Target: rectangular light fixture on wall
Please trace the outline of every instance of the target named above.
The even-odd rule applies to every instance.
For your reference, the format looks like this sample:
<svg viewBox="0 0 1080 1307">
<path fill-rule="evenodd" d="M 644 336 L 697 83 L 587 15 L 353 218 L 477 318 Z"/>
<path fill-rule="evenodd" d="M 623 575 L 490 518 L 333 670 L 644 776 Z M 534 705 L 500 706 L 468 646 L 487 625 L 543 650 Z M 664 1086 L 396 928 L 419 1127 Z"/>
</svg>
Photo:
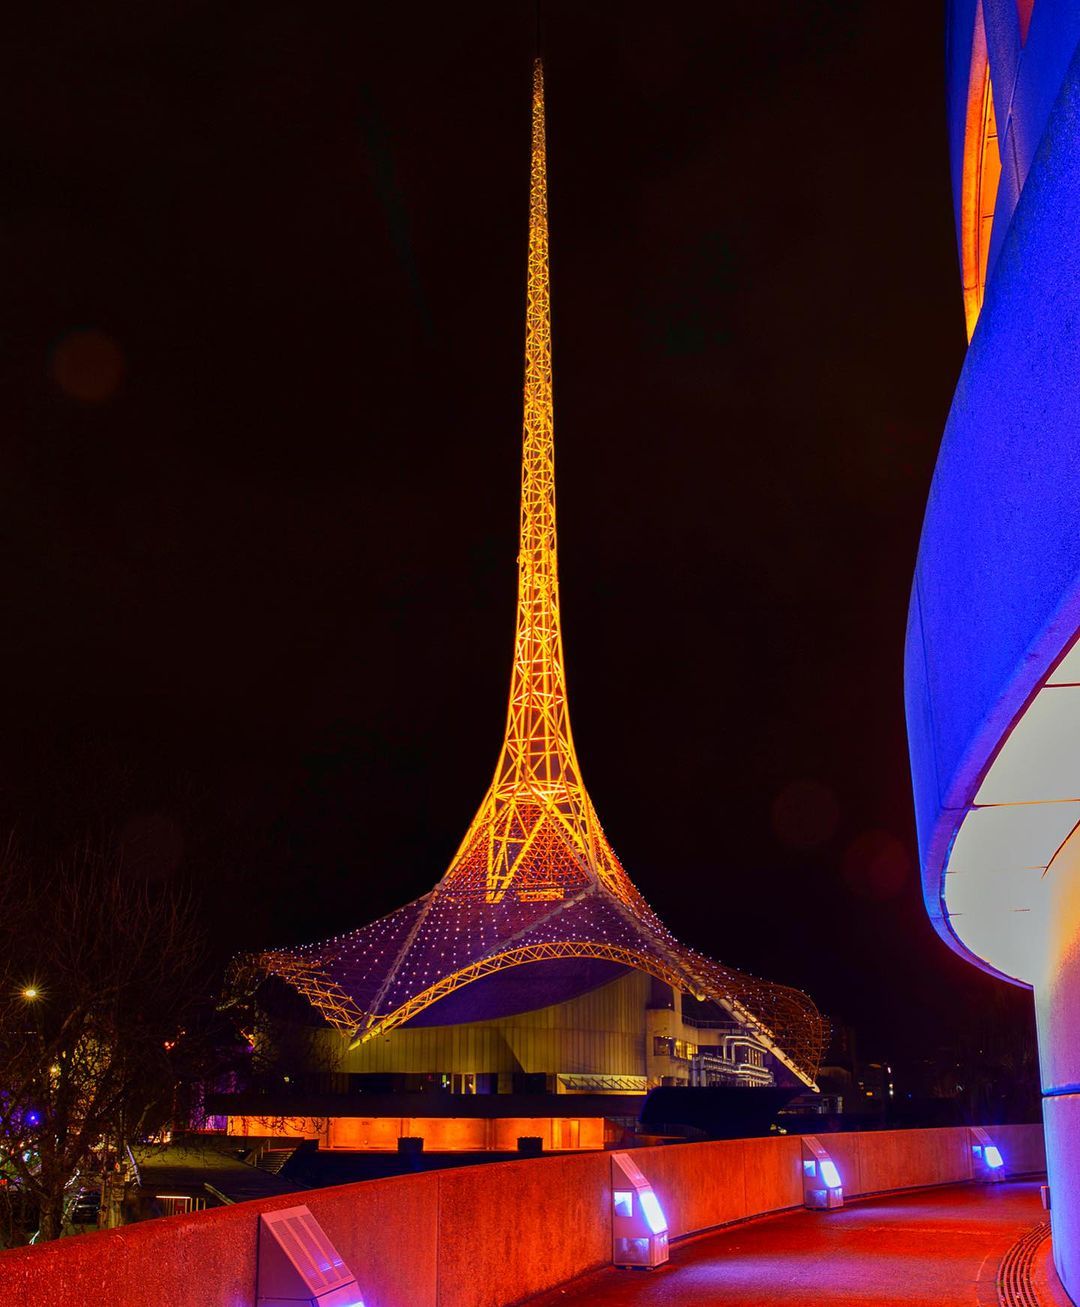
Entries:
<svg viewBox="0 0 1080 1307">
<path fill-rule="evenodd" d="M 816 1136 L 803 1136 L 802 1141 L 802 1169 L 804 1205 L 808 1208 L 818 1210 L 828 1210 L 843 1207 L 843 1191 L 842 1180 L 837 1167 L 828 1152 Z"/>
<path fill-rule="evenodd" d="M 261 1215 L 259 1222 L 256 1307 L 364 1307 L 363 1300 L 356 1280 L 336 1249 L 306 1206 L 299 1206 Z"/>
<path fill-rule="evenodd" d="M 613 1152 L 612 1157 L 612 1214 L 613 1262 L 617 1267 L 654 1269 L 668 1260 L 668 1224 L 657 1195 L 634 1160 L 626 1152 Z"/>
<path fill-rule="evenodd" d="M 972 1161 L 972 1178 L 977 1181 L 990 1182 L 999 1182 L 1005 1179 L 1005 1170 L 1004 1161 L 999 1149 L 986 1129 L 982 1127 L 971 1127 Z"/>
</svg>

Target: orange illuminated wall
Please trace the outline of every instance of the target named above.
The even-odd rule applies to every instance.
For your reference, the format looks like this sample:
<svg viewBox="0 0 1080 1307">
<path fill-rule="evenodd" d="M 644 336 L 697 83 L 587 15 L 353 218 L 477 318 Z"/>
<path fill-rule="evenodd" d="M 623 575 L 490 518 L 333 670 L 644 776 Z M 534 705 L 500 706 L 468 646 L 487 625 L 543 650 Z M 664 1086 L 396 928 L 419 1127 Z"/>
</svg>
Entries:
<svg viewBox="0 0 1080 1307">
<path fill-rule="evenodd" d="M 282 1117 L 228 1116 L 227 1120 L 226 1133 L 231 1136 L 248 1136 L 278 1138 L 317 1139 L 325 1143 L 328 1137 L 328 1119 L 300 1116 Z"/>
<path fill-rule="evenodd" d="M 972 336 L 984 299 L 987 274 L 987 264 L 1001 165 L 985 34 L 980 8 L 974 36 L 965 138 L 961 203 L 961 250 L 965 311 L 968 339 Z"/>
<path fill-rule="evenodd" d="M 398 1137 L 411 1133 L 405 1127 L 408 1123 L 397 1117 L 366 1118 L 336 1117 L 331 1119 L 329 1131 L 329 1146 L 335 1148 L 396 1150 Z"/>
<path fill-rule="evenodd" d="M 519 1136 L 542 1137 L 544 1150 L 562 1151 L 603 1149 L 605 1142 L 605 1118 L 535 1118 L 513 1117 L 481 1118 L 447 1117 L 414 1118 L 402 1117 L 332 1117 L 328 1119 L 230 1116 L 226 1132 L 233 1136 L 318 1138 L 321 1147 L 395 1151 L 399 1136 L 423 1137 L 427 1149 L 434 1151 L 516 1151 Z"/>
</svg>

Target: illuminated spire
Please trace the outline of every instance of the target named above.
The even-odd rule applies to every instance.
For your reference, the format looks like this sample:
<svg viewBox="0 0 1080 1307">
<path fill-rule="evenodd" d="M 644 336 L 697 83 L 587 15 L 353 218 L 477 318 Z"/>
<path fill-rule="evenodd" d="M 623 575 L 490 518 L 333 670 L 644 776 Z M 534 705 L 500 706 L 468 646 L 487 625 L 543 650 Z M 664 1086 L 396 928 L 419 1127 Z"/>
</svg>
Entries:
<svg viewBox="0 0 1080 1307">
<path fill-rule="evenodd" d="M 466 851 L 478 826 L 486 827 L 488 838 L 486 889 L 489 901 L 497 902 L 510 888 L 545 823 L 570 841 L 575 855 L 559 875 L 529 877 L 521 889 L 532 897 L 561 897 L 565 891 L 603 877 L 591 834 L 590 803 L 582 786 L 569 723 L 558 592 L 547 204 L 547 173 L 543 67 L 538 57 L 533 70 L 532 135 L 525 355 L 525 367 L 518 598 L 515 648 L 505 738 L 493 785 L 461 849 Z"/>
<path fill-rule="evenodd" d="M 646 908 L 604 838 L 582 780 L 569 722 L 560 617 L 558 584 L 547 209 L 547 171 L 543 67 L 537 58 L 533 70 L 532 136 L 526 318 L 523 435 L 517 624 L 505 737 L 494 780 L 442 884 L 458 892 L 479 890 L 481 870 L 486 901 L 498 904 L 508 893 L 523 901 L 557 900 L 591 885 L 601 884 L 638 909 Z"/>
<path fill-rule="evenodd" d="M 633 885 L 608 842 L 583 784 L 569 724 L 558 597 L 543 69 L 538 58 L 534 64 L 521 503 L 517 621 L 506 731 L 494 778 L 445 876 L 428 894 L 370 925 L 319 945 L 264 953 L 258 966 L 292 983 L 334 1025 L 362 1043 L 403 1025 L 470 984 L 518 966 L 575 959 L 613 963 L 649 973 L 684 993 L 713 1003 L 746 1028 L 803 1082 L 810 1085 L 822 1050 L 825 1026 L 810 999 L 800 993 L 722 966 L 676 940 Z"/>
<path fill-rule="evenodd" d="M 538 58 L 534 63 L 529 238 L 528 254 L 522 471 L 517 628 L 509 711 L 503 752 L 498 771 L 499 781 L 526 782 L 542 792 L 575 761 L 566 708 L 565 681 L 559 613 L 556 530 L 544 96 L 542 64 Z"/>
</svg>

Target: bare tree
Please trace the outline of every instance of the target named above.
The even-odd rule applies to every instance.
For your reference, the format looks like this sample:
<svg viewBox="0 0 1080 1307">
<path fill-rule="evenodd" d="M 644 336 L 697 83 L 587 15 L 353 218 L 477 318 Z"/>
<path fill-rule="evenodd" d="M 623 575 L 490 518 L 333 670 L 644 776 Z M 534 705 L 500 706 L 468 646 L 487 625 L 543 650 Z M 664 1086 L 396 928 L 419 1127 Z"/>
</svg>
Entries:
<svg viewBox="0 0 1080 1307">
<path fill-rule="evenodd" d="M 19 855 L 11 843 L 0 857 L 0 1167 L 10 1192 L 37 1214 L 38 1239 L 54 1239 L 62 1233 L 66 1207 L 80 1188 L 100 1183 L 130 1156 L 131 1145 L 164 1128 L 172 1117 L 177 1063 L 185 1042 L 185 1024 L 199 995 L 202 958 L 201 938 L 191 900 L 167 884 L 152 884 L 129 874 L 111 845 L 85 842 L 75 853 L 42 867 Z"/>
</svg>

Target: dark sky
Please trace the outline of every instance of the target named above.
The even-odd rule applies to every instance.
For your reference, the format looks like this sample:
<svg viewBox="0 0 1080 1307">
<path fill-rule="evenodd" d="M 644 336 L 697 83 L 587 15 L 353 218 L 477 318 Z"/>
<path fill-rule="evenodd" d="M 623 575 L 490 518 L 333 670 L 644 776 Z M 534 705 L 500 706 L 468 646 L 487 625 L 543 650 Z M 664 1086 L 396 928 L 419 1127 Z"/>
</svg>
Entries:
<svg viewBox="0 0 1080 1307">
<path fill-rule="evenodd" d="M 426 890 L 441 875 L 489 781 L 502 731 L 513 632 L 533 6 L 517 0 L 457 5 L 101 2 L 21 7 L 8 16 L 2 56 L 0 374 L 5 703 L 0 758 L 6 816 L 34 846 L 62 843 L 92 824 L 122 830 L 133 867 L 186 876 L 206 894 L 217 953 L 318 938 L 363 923 Z M 921 512 L 965 341 L 945 149 L 942 4 L 807 0 L 654 4 L 549 0 L 545 7 L 560 536 L 566 646 L 576 741 L 599 815 L 633 878 L 680 936 L 726 961 L 802 987 L 882 1053 L 956 1035 L 981 1014 L 1023 1024 L 1031 1001 L 961 964 L 931 932 L 918 890 L 902 705 L 902 637 Z"/>
</svg>

